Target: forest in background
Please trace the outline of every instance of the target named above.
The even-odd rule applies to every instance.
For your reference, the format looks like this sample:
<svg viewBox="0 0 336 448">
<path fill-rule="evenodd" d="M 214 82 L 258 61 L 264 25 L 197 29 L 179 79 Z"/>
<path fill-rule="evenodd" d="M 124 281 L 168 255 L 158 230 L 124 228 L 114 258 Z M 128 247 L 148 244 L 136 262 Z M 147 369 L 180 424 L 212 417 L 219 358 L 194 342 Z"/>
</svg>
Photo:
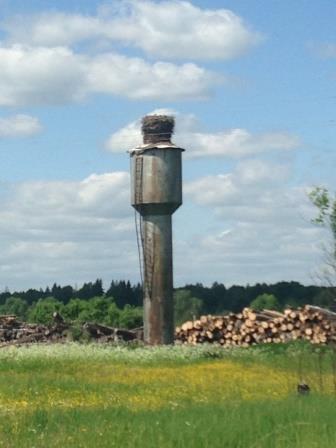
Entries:
<svg viewBox="0 0 336 448">
<path fill-rule="evenodd" d="M 45 323 L 50 323 L 54 311 L 59 312 L 65 319 L 80 323 L 90 321 L 123 328 L 134 328 L 142 325 L 142 288 L 140 283 L 132 284 L 128 281 L 112 281 L 108 288 L 104 289 L 102 280 L 98 279 L 93 282 L 84 283 L 80 288 L 74 288 L 70 285 L 62 286 L 55 284 L 44 289 L 33 289 L 11 292 L 7 290 L 0 293 L 0 314 L 14 314 L 19 318 L 30 322 Z M 204 314 L 223 314 L 229 312 L 238 312 L 244 308 L 249 306 L 255 309 L 267 308 L 280 310 L 289 305 L 295 307 L 311 304 L 333 309 L 335 300 L 335 288 L 312 285 L 306 286 L 294 281 L 271 284 L 259 283 L 253 285 L 225 287 L 224 284 L 215 282 L 209 287 L 200 283 L 194 284 L 188 284 L 183 287 L 175 289 L 174 295 L 175 309 L 175 320 L 177 324 Z"/>
</svg>

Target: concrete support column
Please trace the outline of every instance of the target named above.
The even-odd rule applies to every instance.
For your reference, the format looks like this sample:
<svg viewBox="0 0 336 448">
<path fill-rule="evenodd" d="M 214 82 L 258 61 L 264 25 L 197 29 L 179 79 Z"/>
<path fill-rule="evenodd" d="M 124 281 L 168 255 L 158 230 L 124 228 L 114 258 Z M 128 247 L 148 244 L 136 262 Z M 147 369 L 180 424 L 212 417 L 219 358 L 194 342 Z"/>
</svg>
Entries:
<svg viewBox="0 0 336 448">
<path fill-rule="evenodd" d="M 144 252 L 144 334 L 145 342 L 152 345 L 165 344 L 173 344 L 174 340 L 174 317 L 173 294 L 173 274 L 172 251 L 172 219 L 171 215 L 145 214 L 143 217 L 142 232 Z"/>
</svg>

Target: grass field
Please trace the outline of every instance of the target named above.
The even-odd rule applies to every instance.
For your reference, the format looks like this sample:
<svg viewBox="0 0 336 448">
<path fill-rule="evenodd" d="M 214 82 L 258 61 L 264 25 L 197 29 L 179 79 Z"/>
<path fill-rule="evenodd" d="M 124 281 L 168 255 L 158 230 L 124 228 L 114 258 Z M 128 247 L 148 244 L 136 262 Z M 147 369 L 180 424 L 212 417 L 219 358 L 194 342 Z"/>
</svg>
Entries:
<svg viewBox="0 0 336 448">
<path fill-rule="evenodd" d="M 330 350 L 320 350 L 307 345 L 266 346 L 249 349 L 226 350 L 212 347 L 188 347 L 134 348 L 68 344 L 3 349 L 0 353 L 0 447 L 158 447 L 293 448 L 330 448 L 336 446 L 336 396 L 334 353 Z M 310 396 L 297 396 L 296 387 L 301 380 L 307 382 L 311 388 Z"/>
</svg>

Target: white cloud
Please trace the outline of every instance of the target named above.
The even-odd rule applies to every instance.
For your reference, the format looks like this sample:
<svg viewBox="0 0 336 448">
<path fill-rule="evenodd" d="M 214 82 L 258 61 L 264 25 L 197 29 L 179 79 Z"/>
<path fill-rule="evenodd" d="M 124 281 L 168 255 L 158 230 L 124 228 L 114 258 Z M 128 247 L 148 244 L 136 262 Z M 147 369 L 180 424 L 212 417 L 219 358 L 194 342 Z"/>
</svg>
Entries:
<svg viewBox="0 0 336 448">
<path fill-rule="evenodd" d="M 236 157 L 236 158 L 243 157 L 274 150 L 290 150 L 299 146 L 299 140 L 296 136 L 280 132 L 276 133 L 252 134 L 247 130 L 239 128 L 235 128 L 211 134 L 207 133 L 193 132 L 187 133 L 181 136 L 181 144 L 191 141 L 191 151 L 189 157 L 219 156 Z"/>
<path fill-rule="evenodd" d="M 253 135 L 247 130 L 238 128 L 212 133 L 200 132 L 201 125 L 193 114 L 180 114 L 172 110 L 166 109 L 160 109 L 150 112 L 150 114 L 160 113 L 164 113 L 176 116 L 176 129 L 174 137 L 174 142 L 187 150 L 185 154 L 186 158 L 213 157 L 226 157 L 241 158 L 271 151 L 287 151 L 299 147 L 300 141 L 297 136 L 284 132 L 279 132 L 265 133 Z M 113 152 L 122 152 L 133 147 L 138 145 L 142 140 L 140 128 L 141 124 L 140 119 L 129 124 L 112 134 L 108 139 L 106 143 L 106 148 Z"/>
<path fill-rule="evenodd" d="M 184 188 L 185 194 L 189 196 L 196 202 L 202 205 L 207 205 L 219 208 L 232 206 L 237 207 L 249 206 L 253 209 L 260 205 L 267 208 L 269 195 L 282 188 L 289 176 L 289 166 L 255 160 L 245 160 L 237 165 L 235 169 L 232 173 L 206 176 L 187 183 Z"/>
<path fill-rule="evenodd" d="M 132 0 L 116 1 L 113 7 L 104 6 L 96 16 L 73 15 L 62 13 L 46 13 L 30 17 L 21 17 L 10 21 L 5 27 L 11 36 L 12 40 L 25 42 L 28 38 L 32 44 L 53 46 L 62 45 L 68 45 L 88 39 L 103 39 L 120 42 L 140 48 L 150 55 L 162 58 L 207 59 L 228 59 L 242 55 L 262 40 L 261 34 L 249 29 L 248 25 L 238 16 L 228 9 L 202 9 L 193 5 L 187 1 L 167 1 L 157 2 L 146 0 L 138 1 Z"/>
<path fill-rule="evenodd" d="M 328 240 L 325 231 L 312 225 L 310 220 L 315 212 L 307 197 L 308 189 L 303 186 L 290 186 L 290 167 L 256 160 L 247 160 L 238 165 L 231 173 L 200 178 L 185 184 L 185 205 L 191 202 L 202 206 L 192 220 L 198 220 L 203 224 L 200 229 L 195 228 L 184 239 L 184 245 L 178 245 L 179 257 L 189 261 L 183 265 L 183 275 L 192 276 L 194 272 L 202 274 L 202 282 L 222 281 L 226 284 L 242 284 L 260 282 L 274 282 L 284 280 L 296 280 L 308 283 L 319 281 L 314 274 L 323 263 L 323 255 L 320 242 Z M 186 224 L 188 216 L 177 217 Z"/>
<path fill-rule="evenodd" d="M 184 98 L 185 99 L 199 99 L 206 98 L 209 94 L 214 86 L 220 82 L 220 77 L 192 63 L 188 63 L 180 65 L 164 62 L 158 62 L 150 64 L 139 58 L 130 58 L 120 55 L 108 55 L 97 56 L 92 62 L 89 68 L 88 77 L 90 90 L 95 92 L 116 94 L 125 96 L 134 99 L 151 99 L 172 100 Z"/>
<path fill-rule="evenodd" d="M 178 275 L 174 277 L 178 280 L 186 276 L 192 281 L 197 282 L 200 278 L 208 284 L 218 280 L 226 285 L 238 284 L 239 285 L 294 280 L 306 283 L 314 283 L 318 280 L 314 275 L 317 266 L 321 263 L 319 241 L 324 238 L 321 229 L 309 228 L 307 224 L 297 222 L 297 226 L 276 225 L 248 222 L 237 222 L 227 231 L 221 231 L 204 234 L 195 235 L 194 239 L 181 247 L 181 253 L 176 254 L 189 262 L 183 264 L 182 274 L 177 268 Z"/>
<path fill-rule="evenodd" d="M 158 62 L 151 64 L 139 58 L 129 58 L 121 55 L 109 53 L 91 57 L 78 54 L 67 48 L 61 47 L 48 48 L 44 47 L 31 47 L 23 45 L 16 45 L 8 47 L 0 47 L 0 106 L 9 106 L 43 104 L 58 104 L 73 101 L 78 101 L 93 93 L 103 93 L 115 95 L 122 95 L 132 99 L 160 99 L 164 100 L 188 98 L 205 98 L 209 93 L 213 85 L 219 80 L 217 76 L 193 64 L 176 65 L 168 63 Z"/>
<path fill-rule="evenodd" d="M 262 167 L 257 161 L 241 163 L 235 171 L 226 177 L 200 179 L 185 186 L 185 204 L 174 218 L 174 260 L 176 285 L 199 281 L 210 283 L 216 280 L 227 284 L 263 281 L 296 280 L 308 282 L 321 252 L 320 243 L 324 232 L 309 223 L 309 209 L 304 189 L 280 186 L 287 175 L 285 170 L 273 181 L 267 173 L 267 166 Z M 125 172 L 94 174 L 81 181 L 30 182 L 14 185 L 8 196 L 0 195 L 0 290 L 7 286 L 13 289 L 44 286 L 55 282 L 72 285 L 100 277 L 107 283 L 112 279 L 124 278 L 139 281 L 138 255 L 135 236 L 134 219 L 129 196 L 129 174 Z M 276 165 L 270 165 L 269 170 L 278 171 Z M 262 174 L 251 175 L 252 170 Z"/>
<path fill-rule="evenodd" d="M 63 46 L 67 46 L 83 40 L 95 38 L 105 34 L 102 25 L 105 29 L 105 24 L 97 17 L 93 17 L 75 14 L 70 15 L 62 12 L 50 12 L 33 15 L 26 15 L 11 17 L 6 23 L 2 23 L 2 28 L 9 34 L 9 41 L 14 42 L 24 42 L 38 46 L 48 46 L 52 47 Z"/>
<path fill-rule="evenodd" d="M 13 137 L 27 137 L 35 135 L 41 132 L 42 127 L 38 119 L 34 117 L 27 115 L 21 114 L 10 116 L 11 117 L 0 118 L 0 138 Z"/>
<path fill-rule="evenodd" d="M 114 278 L 137 278 L 137 256 L 134 232 L 134 221 L 129 203 L 129 175 L 123 171 L 98 175 L 94 174 L 79 182 L 27 182 L 13 186 L 12 191 L 7 198 L 1 197 L 0 218 L 0 230 L 2 237 L 0 243 L 0 289 L 9 286 L 13 288 L 40 286 L 57 282 L 74 284 L 100 277 L 110 280 Z"/>
<path fill-rule="evenodd" d="M 57 104 L 69 101 L 75 101 L 83 98 L 87 90 L 86 79 L 85 65 L 80 57 L 76 56 L 71 50 L 59 47 L 55 48 L 47 48 L 39 47 L 35 48 L 23 45 L 16 45 L 9 47 L 0 47 L 0 106 L 13 106 L 29 104 Z"/>
<path fill-rule="evenodd" d="M 237 166 L 232 173 L 201 178 L 187 184 L 185 188 L 186 198 L 206 208 L 203 212 L 208 215 L 213 214 L 217 229 L 212 226 L 211 230 L 205 229 L 194 241 L 193 250 L 202 253 L 197 270 L 202 272 L 207 264 L 213 266 L 211 281 L 215 281 L 221 270 L 225 276 L 225 281 L 243 283 L 260 281 L 267 282 L 293 279 L 305 282 L 313 282 L 317 280 L 314 273 L 322 262 L 321 243 L 326 237 L 324 229 L 314 227 L 310 221 L 314 214 L 314 210 L 307 197 L 307 189 L 302 186 L 290 186 L 290 167 L 273 163 L 269 163 L 253 160 L 248 160 Z"/>
<path fill-rule="evenodd" d="M 15 205 L 20 204 L 20 209 L 30 213 L 37 205 L 41 209 L 40 214 L 49 216 L 51 210 L 58 216 L 65 217 L 75 212 L 79 215 L 88 216 L 94 215 L 99 208 L 99 217 L 115 217 L 122 218 L 128 214 L 129 192 L 128 193 L 129 177 L 128 173 L 122 172 L 116 172 L 98 175 L 93 174 L 80 182 L 51 181 L 49 182 L 38 181 L 19 184 L 16 189 Z"/>
</svg>

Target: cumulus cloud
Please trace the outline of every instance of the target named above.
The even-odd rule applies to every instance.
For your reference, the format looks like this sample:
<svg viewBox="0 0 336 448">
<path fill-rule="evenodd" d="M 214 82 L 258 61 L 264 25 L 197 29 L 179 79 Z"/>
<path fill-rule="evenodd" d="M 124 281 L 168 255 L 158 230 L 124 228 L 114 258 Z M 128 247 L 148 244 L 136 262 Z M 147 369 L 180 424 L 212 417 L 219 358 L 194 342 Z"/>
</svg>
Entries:
<svg viewBox="0 0 336 448">
<path fill-rule="evenodd" d="M 260 35 L 250 30 L 241 18 L 229 10 L 223 9 L 210 10 L 197 7 L 186 1 L 165 1 L 161 2 L 125 0 L 116 2 L 111 6 L 102 6 L 95 15 L 68 14 L 63 12 L 46 12 L 34 15 L 14 16 L 1 26 L 5 34 L 0 46 L 0 106 L 11 106 L 57 104 L 83 100 L 90 94 L 100 93 L 121 96 L 136 100 L 160 100 L 203 99 L 209 97 L 216 86 L 229 79 L 192 62 L 198 59 L 227 59 L 241 55 L 260 41 Z M 149 61 L 143 58 L 120 53 L 121 45 L 138 47 L 155 59 Z M 84 45 L 73 46 L 84 41 L 90 41 L 89 51 Z M 183 58 L 184 63 L 176 64 L 168 60 Z"/>
<path fill-rule="evenodd" d="M 235 128 L 215 133 L 204 133 L 192 131 L 181 136 L 181 144 L 187 146 L 188 141 L 191 141 L 190 148 L 191 148 L 190 157 L 218 156 L 237 157 L 244 157 L 274 150 L 291 150 L 298 147 L 299 143 L 298 137 L 284 132 L 256 134 L 254 135 L 245 129 Z"/>
<path fill-rule="evenodd" d="M 183 98 L 186 99 L 202 99 L 208 96 L 215 85 L 221 82 L 220 76 L 214 74 L 192 63 L 187 63 L 180 65 L 164 62 L 157 62 L 150 64 L 139 58 L 130 58 L 120 55 L 108 55 L 97 56 L 92 62 L 88 68 L 89 89 L 95 92 L 116 94 L 125 96 L 134 99 L 149 99 L 174 100 Z"/>
<path fill-rule="evenodd" d="M 238 164 L 233 172 L 226 174 L 211 175 L 199 178 L 186 184 L 184 191 L 188 195 L 196 202 L 202 205 L 206 205 L 213 206 L 218 208 L 231 206 L 236 207 L 250 206 L 255 209 L 257 205 L 263 204 L 267 208 L 269 198 L 276 192 L 278 193 L 289 178 L 290 168 L 284 165 L 252 159 L 253 160 L 246 160 Z"/>
<path fill-rule="evenodd" d="M 61 12 L 47 12 L 35 15 L 16 16 L 1 25 L 6 34 L 0 45 L 0 106 L 44 105 L 57 104 L 83 100 L 90 94 L 107 94 L 125 97 L 136 100 L 159 100 L 168 101 L 186 99 L 203 99 L 209 97 L 216 86 L 225 82 L 229 79 L 192 62 L 198 59 L 227 59 L 241 55 L 261 40 L 260 34 L 250 30 L 241 18 L 229 10 L 223 9 L 212 10 L 199 8 L 186 1 L 165 1 L 161 2 L 125 0 L 117 2 L 112 6 L 102 6 L 96 15 L 69 14 Z M 140 57 L 126 55 L 116 51 L 116 45 L 120 45 L 138 47 L 156 60 L 149 61 Z M 71 47 L 86 40 L 94 40 L 97 46 L 90 44 L 90 52 L 83 46 Z M 166 60 L 183 58 L 183 63 L 177 64 Z"/>
<path fill-rule="evenodd" d="M 0 47 L 0 106 L 10 106 L 42 104 L 57 104 L 70 101 L 75 101 L 83 98 L 87 90 L 85 64 L 81 57 L 75 55 L 71 50 L 59 47 L 55 48 L 31 47 L 23 45 L 15 45 L 8 47 Z"/>
<path fill-rule="evenodd" d="M 300 225 L 285 227 L 266 225 L 244 222 L 237 222 L 228 229 L 195 235 L 193 240 L 179 246 L 179 257 L 189 261 L 183 265 L 182 273 L 177 268 L 177 280 L 186 276 L 192 281 L 197 282 L 200 278 L 198 272 L 202 273 L 201 279 L 209 284 L 216 281 L 221 281 L 226 285 L 239 284 L 237 285 L 296 280 L 307 284 L 316 282 L 314 275 L 317 266 L 321 265 L 319 241 L 323 238 L 323 230 Z"/>
<path fill-rule="evenodd" d="M 272 239 L 275 233 L 282 234 L 281 238 L 290 239 L 293 232 L 301 231 L 308 236 L 313 228 L 310 220 L 314 214 L 314 210 L 308 199 L 307 193 L 308 189 L 303 186 L 290 186 L 291 171 L 289 166 L 252 160 L 248 160 L 237 166 L 231 173 L 200 178 L 186 184 L 185 189 L 186 197 L 198 204 L 212 210 L 218 220 L 224 222 L 231 230 L 246 226 L 262 239 L 269 237 L 275 251 L 280 241 L 279 238 Z M 314 244 L 316 249 L 317 243 L 315 239 Z M 265 257 L 271 255 L 264 253 Z"/>
<path fill-rule="evenodd" d="M 98 175 L 94 173 L 80 182 L 70 181 L 51 181 L 47 182 L 39 181 L 24 183 L 19 184 L 16 188 L 15 205 L 20 204 L 20 209 L 26 212 L 30 213 L 38 203 L 41 213 L 49 215 L 52 209 L 56 215 L 64 217 L 69 214 L 75 212 L 79 215 L 91 216 L 95 214 L 98 208 L 100 217 L 116 217 L 121 218 L 127 216 L 129 194 L 128 189 L 129 181 L 129 177 L 128 173 L 122 172 L 115 172 Z"/>
<path fill-rule="evenodd" d="M 27 137 L 35 135 L 41 132 L 42 127 L 38 119 L 34 117 L 27 115 L 21 114 L 10 116 L 11 117 L 0 118 L 0 138 L 15 137 Z"/>
<path fill-rule="evenodd" d="M 167 114 L 176 116 L 176 131 L 174 137 L 174 141 L 182 147 L 187 149 L 185 156 L 188 158 L 211 157 L 226 157 L 241 158 L 271 151 L 286 151 L 294 149 L 300 145 L 300 141 L 297 136 L 284 132 L 273 132 L 258 134 L 252 134 L 247 130 L 239 128 L 226 130 L 214 133 L 200 132 L 202 125 L 193 114 L 181 114 L 169 109 L 157 109 L 148 114 Z M 138 145 L 142 140 L 140 128 L 142 120 L 138 119 L 115 132 L 106 140 L 106 148 L 113 152 L 122 152 Z"/>
<path fill-rule="evenodd" d="M 321 252 L 320 243 L 324 232 L 309 223 L 309 207 L 304 189 L 280 186 L 288 174 L 287 169 L 273 165 L 262 166 L 256 161 L 246 161 L 227 176 L 200 179 L 186 184 L 184 205 L 175 216 L 174 223 L 175 277 L 177 285 L 199 281 L 207 283 L 222 280 L 225 284 L 298 279 L 305 282 L 310 282 L 310 273 L 316 265 Z M 101 174 L 92 174 L 81 181 L 27 182 L 15 185 L 0 197 L 0 289 L 8 286 L 12 289 L 44 286 L 56 282 L 64 284 L 80 283 L 99 277 L 107 283 L 112 279 L 124 278 L 139 281 L 138 256 L 135 235 L 134 218 L 129 199 L 129 175 L 126 171 Z M 278 173 L 274 179 L 269 173 Z"/>
<path fill-rule="evenodd" d="M 104 39 L 112 42 L 117 41 L 140 48 L 148 54 L 159 58 L 210 59 L 228 59 L 242 55 L 262 40 L 261 34 L 250 29 L 243 19 L 228 9 L 203 9 L 193 5 L 187 1 L 162 1 L 164 2 L 125 0 L 117 2 L 111 7 L 105 6 L 94 16 L 59 13 L 46 13 L 30 17 L 15 18 L 6 24 L 6 28 L 13 40 L 24 41 L 28 38 L 32 44 L 53 46 L 62 45 L 70 45 L 87 39 Z"/>
<path fill-rule="evenodd" d="M 94 174 L 79 182 L 62 181 L 56 182 L 27 182 L 15 185 L 7 196 L 1 196 L 0 219 L 0 230 L 2 237 L 0 243 L 0 287 L 10 286 L 14 288 L 49 285 L 55 281 L 73 283 L 87 281 L 101 276 L 108 280 L 115 278 L 137 278 L 137 257 L 134 233 L 134 223 L 129 202 L 129 175 L 123 171 L 98 175 Z"/>
<path fill-rule="evenodd" d="M 317 267 L 323 265 L 323 256 L 320 243 L 327 240 L 325 230 L 313 226 L 310 221 L 315 212 L 307 197 L 308 189 L 304 186 L 291 186 L 289 182 L 291 174 L 289 166 L 255 160 L 247 160 L 237 165 L 231 173 L 219 175 L 207 176 L 186 183 L 184 190 L 185 194 L 185 203 L 191 202 L 202 207 L 198 212 L 198 220 L 203 224 L 203 229 L 195 230 L 184 240 L 184 244 L 178 246 L 179 256 L 189 260 L 184 266 L 184 275 L 190 275 L 194 272 L 202 272 L 210 283 L 219 279 L 226 284 L 242 284 L 260 282 L 272 282 L 293 279 L 307 283 L 318 281 L 315 275 Z"/>
<path fill-rule="evenodd" d="M 57 104 L 81 100 L 91 93 L 103 93 L 115 95 L 122 95 L 132 99 L 159 99 L 166 100 L 186 98 L 203 98 L 209 95 L 213 85 L 219 82 L 219 77 L 196 65 L 190 63 L 179 65 L 161 62 L 149 63 L 139 58 L 132 58 L 112 53 L 103 54 L 96 56 L 85 56 L 75 53 L 70 49 L 63 47 L 34 47 L 18 44 L 8 47 L 0 47 L 0 106 L 10 106 L 42 104 Z"/>
</svg>

